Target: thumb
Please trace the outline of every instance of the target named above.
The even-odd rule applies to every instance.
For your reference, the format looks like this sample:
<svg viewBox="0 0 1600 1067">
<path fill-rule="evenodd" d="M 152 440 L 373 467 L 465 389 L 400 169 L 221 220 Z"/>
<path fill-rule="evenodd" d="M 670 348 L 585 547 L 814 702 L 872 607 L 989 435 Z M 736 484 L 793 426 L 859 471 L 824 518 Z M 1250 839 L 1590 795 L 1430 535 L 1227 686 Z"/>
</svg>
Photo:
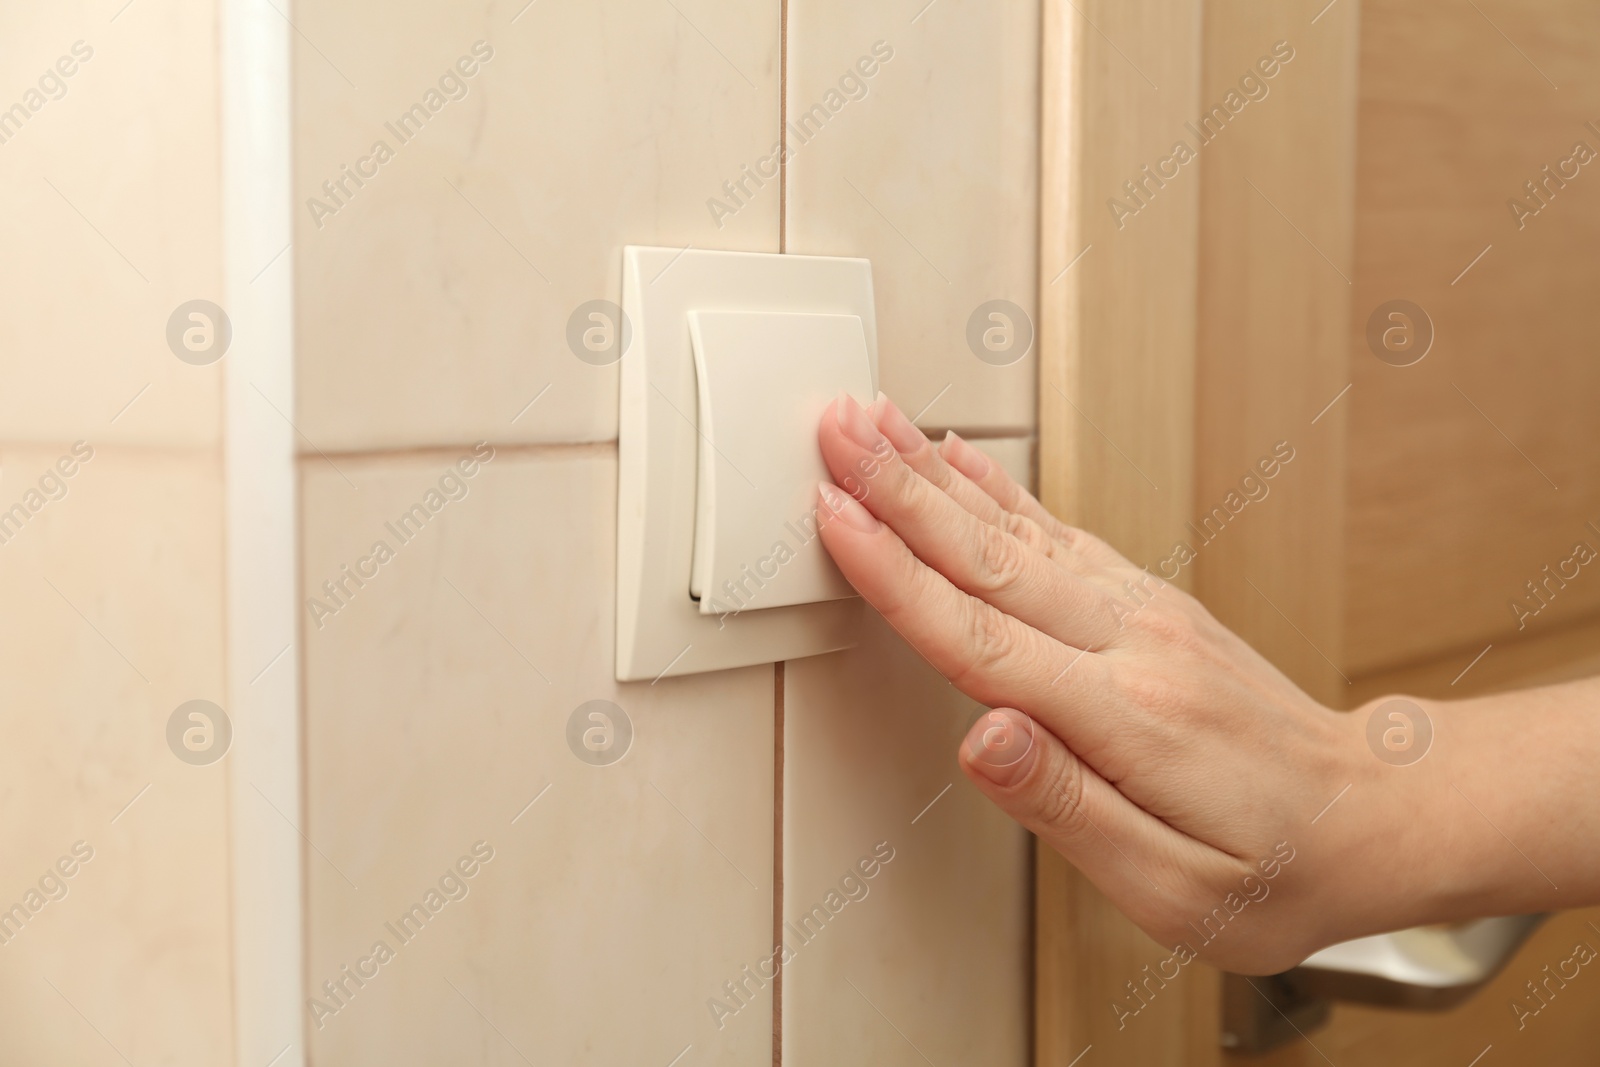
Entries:
<svg viewBox="0 0 1600 1067">
<path fill-rule="evenodd" d="M 958 761 L 975 786 L 1001 809 L 1063 855 L 1113 900 L 1146 896 L 1159 888 L 1153 878 L 1162 872 L 1155 867 L 1160 854 L 1160 822 L 1136 806 L 1077 757 L 1058 737 L 1023 713 L 1013 708 L 995 708 L 980 715 L 961 744 Z"/>
</svg>

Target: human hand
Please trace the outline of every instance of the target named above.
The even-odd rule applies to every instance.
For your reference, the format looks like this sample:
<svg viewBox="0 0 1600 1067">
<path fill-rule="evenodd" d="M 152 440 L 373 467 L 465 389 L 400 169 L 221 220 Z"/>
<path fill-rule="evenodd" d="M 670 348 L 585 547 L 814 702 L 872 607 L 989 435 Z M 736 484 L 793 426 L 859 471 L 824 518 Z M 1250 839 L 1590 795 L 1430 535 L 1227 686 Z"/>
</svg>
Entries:
<svg viewBox="0 0 1600 1067">
<path fill-rule="evenodd" d="M 1271 973 L 1293 966 L 1315 949 L 1382 924 L 1382 918 L 1343 915 L 1332 900 L 1350 887 L 1340 868 L 1357 861 L 1370 827 L 1351 832 L 1311 823 L 1345 787 L 1372 774 L 1373 761 L 1351 719 L 1319 705 L 1185 593 L 1127 561 L 1104 541 L 1060 522 L 973 446 L 951 434 L 938 450 L 882 394 L 867 411 L 843 394 L 825 413 L 818 433 L 822 452 L 837 484 L 821 486 L 821 539 L 847 578 L 907 641 L 964 693 L 993 709 L 976 722 L 957 756 L 965 773 L 991 800 L 1074 864 L 1131 919 L 1165 947 L 1186 944 L 1212 964 L 1248 973 Z"/>
</svg>

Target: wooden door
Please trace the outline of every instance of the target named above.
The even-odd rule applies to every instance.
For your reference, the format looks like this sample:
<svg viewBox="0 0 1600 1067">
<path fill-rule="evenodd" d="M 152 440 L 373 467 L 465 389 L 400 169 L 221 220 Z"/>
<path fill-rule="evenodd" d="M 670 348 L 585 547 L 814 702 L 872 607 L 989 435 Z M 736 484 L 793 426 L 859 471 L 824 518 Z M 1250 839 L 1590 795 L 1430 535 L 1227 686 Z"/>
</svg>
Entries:
<svg viewBox="0 0 1600 1067">
<path fill-rule="evenodd" d="M 1600 152 L 1600 11 L 1572 0 L 1418 5 L 1397 0 L 1313 0 L 1263 8 L 1234 0 L 1058 0 L 1045 8 L 1039 483 L 1047 504 L 1071 521 L 1100 531 L 1136 562 L 1154 562 L 1281 440 L 1297 457 L 1264 500 L 1204 547 L 1186 586 L 1317 698 L 1342 709 L 1391 691 L 1449 698 L 1600 672 L 1600 577 L 1561 578 L 1578 542 L 1600 548 L 1600 362 L 1592 356 L 1599 276 L 1600 170 L 1579 162 L 1579 141 Z M 1592 933 L 1599 910 L 1554 916 L 1481 994 L 1451 1012 L 1430 1015 L 1337 1005 L 1328 1024 L 1261 1058 L 1226 1055 L 1220 1046 L 1219 975 L 1196 968 L 1123 1027 L 1111 1006 L 1140 968 L 1164 955 L 1049 849 L 1039 850 L 1037 889 L 1037 1062 L 1122 1064 L 1519 1063 L 1592 1063 L 1600 985 L 1573 985 L 1520 1031 L 1511 1004 L 1530 979 Z M 1382 331 L 1400 320 L 1418 331 L 1408 340 Z M 1392 321 L 1395 300 L 1423 309 Z"/>
</svg>

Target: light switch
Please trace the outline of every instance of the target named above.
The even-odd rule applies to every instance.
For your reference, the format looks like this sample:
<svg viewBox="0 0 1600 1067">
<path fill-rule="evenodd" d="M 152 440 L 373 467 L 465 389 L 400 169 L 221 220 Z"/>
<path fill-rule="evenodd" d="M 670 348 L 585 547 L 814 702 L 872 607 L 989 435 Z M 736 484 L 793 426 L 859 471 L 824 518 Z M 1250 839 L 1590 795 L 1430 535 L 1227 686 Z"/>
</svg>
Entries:
<svg viewBox="0 0 1600 1067">
<path fill-rule="evenodd" d="M 688 316 L 696 370 L 699 430 L 694 551 L 690 588 L 702 614 L 725 614 L 839 599 L 856 594 L 825 552 L 816 543 L 816 486 L 829 474 L 814 443 L 819 420 L 831 399 L 844 389 L 864 405 L 873 399 L 870 363 L 860 318 L 852 315 L 692 310 Z"/>
<path fill-rule="evenodd" d="M 861 259 L 629 246 L 624 250 L 622 351 L 619 404 L 616 675 L 620 681 L 642 680 L 805 657 L 854 645 L 862 605 L 827 555 L 815 530 L 816 484 L 827 476 L 817 444 L 817 426 L 827 403 L 843 389 L 866 404 L 877 392 L 877 344 L 870 263 Z"/>
</svg>

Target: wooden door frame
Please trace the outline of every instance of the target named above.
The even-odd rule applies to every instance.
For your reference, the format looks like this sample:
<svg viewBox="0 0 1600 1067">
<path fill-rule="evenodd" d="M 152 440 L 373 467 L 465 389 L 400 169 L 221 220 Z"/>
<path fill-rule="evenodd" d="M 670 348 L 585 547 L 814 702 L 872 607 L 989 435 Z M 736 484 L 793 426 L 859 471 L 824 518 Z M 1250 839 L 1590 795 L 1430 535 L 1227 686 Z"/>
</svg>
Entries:
<svg viewBox="0 0 1600 1067">
<path fill-rule="evenodd" d="M 1343 410 L 1320 411 L 1348 381 L 1350 294 L 1347 280 L 1353 231 L 1357 8 L 1310 22 L 1315 12 L 1264 12 L 1234 0 L 1043 0 L 1041 72 L 1039 487 L 1044 504 L 1065 520 L 1098 532 L 1137 563 L 1165 558 L 1200 502 L 1216 502 L 1279 439 L 1298 443 L 1294 477 L 1273 488 L 1280 498 L 1202 554 L 1178 581 L 1318 698 L 1337 704 L 1347 686 L 1335 667 L 1342 621 Z M 1123 1025 L 1111 1005 L 1144 967 L 1167 957 L 1051 848 L 1038 847 L 1035 886 L 1035 1064 L 1066 1067 L 1094 1045 L 1098 1062 L 1182 1065 L 1220 1064 L 1220 974 L 1197 964 Z M 1255 113 L 1240 117 L 1163 184 L 1144 176 L 1210 103 L 1219 102 L 1256 56 L 1281 38 L 1295 43 L 1297 65 L 1285 65 Z M 1126 181 L 1144 180 L 1143 197 L 1128 194 Z"/>
</svg>

